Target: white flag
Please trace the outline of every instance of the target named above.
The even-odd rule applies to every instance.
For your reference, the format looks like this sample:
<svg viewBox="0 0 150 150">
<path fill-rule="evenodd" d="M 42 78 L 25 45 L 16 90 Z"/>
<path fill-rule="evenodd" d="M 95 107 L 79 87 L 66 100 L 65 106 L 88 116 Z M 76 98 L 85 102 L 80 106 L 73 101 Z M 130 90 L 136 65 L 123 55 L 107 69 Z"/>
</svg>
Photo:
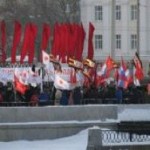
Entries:
<svg viewBox="0 0 150 150">
<path fill-rule="evenodd" d="M 73 69 L 73 68 L 70 67 L 66 64 L 61 64 L 61 72 L 55 72 L 54 80 L 54 84 L 55 88 L 63 90 L 71 90 L 75 88 L 76 84 L 72 83 L 70 79 L 71 77 L 71 73 Z"/>
<path fill-rule="evenodd" d="M 42 50 L 42 60 L 43 64 L 48 65 L 50 61 L 50 59 L 49 54 Z"/>
</svg>

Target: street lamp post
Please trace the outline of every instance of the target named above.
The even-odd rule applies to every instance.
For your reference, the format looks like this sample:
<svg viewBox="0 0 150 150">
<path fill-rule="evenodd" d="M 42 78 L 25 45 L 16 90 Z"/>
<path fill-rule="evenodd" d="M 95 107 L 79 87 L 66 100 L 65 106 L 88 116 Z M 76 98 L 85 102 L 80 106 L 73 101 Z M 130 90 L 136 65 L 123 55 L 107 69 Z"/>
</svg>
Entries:
<svg viewBox="0 0 150 150">
<path fill-rule="evenodd" d="M 70 22 L 70 4 L 68 2 L 66 5 L 66 11 L 65 9 L 66 17 L 66 21 L 69 22 Z"/>
<path fill-rule="evenodd" d="M 115 14 L 116 4 L 116 0 L 112 0 L 112 6 L 111 4 L 112 9 L 111 7 L 112 12 L 111 15 L 112 13 L 111 20 L 111 45 L 110 49 L 111 47 L 110 54 L 113 59 L 115 59 L 115 37 L 116 39 L 115 34 L 115 22 L 116 24 L 115 20 L 116 22 L 115 18 Z"/>
<path fill-rule="evenodd" d="M 137 0 L 137 52 L 140 56 L 140 0 Z"/>
</svg>

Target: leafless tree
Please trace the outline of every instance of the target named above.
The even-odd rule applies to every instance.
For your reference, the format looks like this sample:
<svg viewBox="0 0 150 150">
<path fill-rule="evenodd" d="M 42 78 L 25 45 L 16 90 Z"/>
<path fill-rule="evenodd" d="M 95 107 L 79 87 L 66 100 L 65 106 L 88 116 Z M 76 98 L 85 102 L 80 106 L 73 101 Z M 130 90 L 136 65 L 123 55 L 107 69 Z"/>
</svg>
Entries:
<svg viewBox="0 0 150 150">
<path fill-rule="evenodd" d="M 9 57 L 10 53 L 10 49 L 12 44 L 13 32 L 13 27 L 14 20 L 18 20 L 22 23 L 23 27 L 24 27 L 26 23 L 31 21 L 32 22 L 36 23 L 38 26 L 38 36 L 36 40 L 36 50 L 40 50 L 39 49 L 41 38 L 42 24 L 45 22 L 50 24 L 51 28 L 53 28 L 53 27 L 56 22 L 61 22 L 59 23 L 66 22 L 78 22 L 80 21 L 79 12 L 79 0 L 30 0 L 3 0 L 0 4 L 0 18 L 1 20 L 5 20 L 7 27 L 7 54 Z"/>
</svg>

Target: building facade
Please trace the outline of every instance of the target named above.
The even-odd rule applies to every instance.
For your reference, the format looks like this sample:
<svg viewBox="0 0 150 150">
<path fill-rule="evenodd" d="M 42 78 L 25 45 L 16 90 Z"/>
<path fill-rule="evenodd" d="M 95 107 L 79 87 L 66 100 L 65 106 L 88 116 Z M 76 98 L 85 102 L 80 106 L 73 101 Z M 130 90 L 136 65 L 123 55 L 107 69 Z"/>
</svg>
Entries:
<svg viewBox="0 0 150 150">
<path fill-rule="evenodd" d="M 121 55 L 127 61 L 132 59 L 136 51 L 138 51 L 141 58 L 144 64 L 148 64 L 150 61 L 150 5 L 150 0 L 80 0 L 81 12 L 81 20 L 87 33 L 88 31 L 88 25 L 91 21 L 95 27 L 93 42 L 94 44 L 94 59 L 98 61 L 103 61 L 109 54 L 116 60 L 120 60 Z M 87 50 L 88 34 L 85 41 L 84 56 Z"/>
</svg>

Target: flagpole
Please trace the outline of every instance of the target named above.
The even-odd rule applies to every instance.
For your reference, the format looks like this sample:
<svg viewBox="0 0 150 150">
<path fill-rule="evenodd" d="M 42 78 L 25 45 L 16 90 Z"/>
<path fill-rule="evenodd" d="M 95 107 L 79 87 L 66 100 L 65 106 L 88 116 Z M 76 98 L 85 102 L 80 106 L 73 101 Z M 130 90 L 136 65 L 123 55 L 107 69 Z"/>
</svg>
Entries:
<svg viewBox="0 0 150 150">
<path fill-rule="evenodd" d="M 40 85 L 40 90 L 42 94 L 43 92 L 43 65 L 40 69 L 40 74 L 42 81 Z"/>
<path fill-rule="evenodd" d="M 115 18 L 115 14 L 116 0 L 112 0 L 111 7 L 111 15 L 112 13 L 111 18 L 111 45 L 110 54 L 112 55 L 110 55 L 114 60 L 115 58 L 115 24 L 116 24 L 115 20 L 116 22 Z"/>
<path fill-rule="evenodd" d="M 16 103 L 16 91 L 14 82 L 16 81 L 13 81 L 13 85 L 12 83 L 14 94 L 14 99 Z M 14 76 L 15 76 L 15 72 L 16 66 L 14 69 Z M 15 77 L 13 78 L 15 79 Z"/>
<path fill-rule="evenodd" d="M 140 57 L 140 2 L 141 1 L 137 0 L 137 52 Z"/>
</svg>

